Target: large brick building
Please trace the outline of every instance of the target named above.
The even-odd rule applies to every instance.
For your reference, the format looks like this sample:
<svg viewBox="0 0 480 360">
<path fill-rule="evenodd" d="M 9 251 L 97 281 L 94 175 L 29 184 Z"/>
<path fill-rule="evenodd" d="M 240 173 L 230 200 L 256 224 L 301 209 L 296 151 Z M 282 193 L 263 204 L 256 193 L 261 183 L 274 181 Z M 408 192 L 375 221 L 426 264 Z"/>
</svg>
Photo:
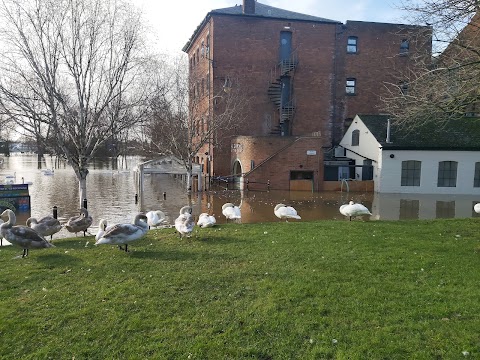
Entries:
<svg viewBox="0 0 480 360">
<path fill-rule="evenodd" d="M 293 12 L 265 5 L 253 0 L 244 0 L 243 4 L 209 12 L 183 49 L 189 56 L 192 97 L 201 105 L 190 111 L 202 112 L 208 126 L 215 118 L 217 109 L 214 96 L 226 85 L 238 86 L 248 93 L 250 103 L 240 125 L 232 129 L 217 132 L 214 138 L 199 151 L 196 160 L 203 165 L 207 176 L 242 176 L 250 185 L 270 183 L 271 188 L 285 189 L 300 188 L 321 190 L 324 177 L 324 159 L 333 153 L 332 149 L 341 139 L 345 129 L 357 113 L 381 113 L 380 100 L 385 83 L 399 84 L 402 72 L 407 70 L 416 56 L 431 57 L 431 29 L 427 27 L 353 21 L 341 22 Z"/>
</svg>

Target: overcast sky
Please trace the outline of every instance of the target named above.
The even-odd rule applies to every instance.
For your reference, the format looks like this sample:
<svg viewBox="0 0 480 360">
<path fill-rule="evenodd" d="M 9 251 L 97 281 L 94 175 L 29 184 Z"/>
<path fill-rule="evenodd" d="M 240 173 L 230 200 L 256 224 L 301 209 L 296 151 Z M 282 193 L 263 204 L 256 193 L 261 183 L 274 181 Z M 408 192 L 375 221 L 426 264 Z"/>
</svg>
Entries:
<svg viewBox="0 0 480 360">
<path fill-rule="evenodd" d="M 130 0 L 143 11 L 145 16 L 157 38 L 159 51 L 173 53 L 181 53 L 182 48 L 209 11 L 242 4 L 242 0 Z M 264 4 L 288 10 L 343 22 L 347 20 L 353 20 L 379 22 L 388 22 L 409 23 L 405 19 L 405 14 L 396 8 L 395 4 L 399 4 L 399 0 L 335 0 L 331 1 L 325 0 L 260 0 Z"/>
</svg>

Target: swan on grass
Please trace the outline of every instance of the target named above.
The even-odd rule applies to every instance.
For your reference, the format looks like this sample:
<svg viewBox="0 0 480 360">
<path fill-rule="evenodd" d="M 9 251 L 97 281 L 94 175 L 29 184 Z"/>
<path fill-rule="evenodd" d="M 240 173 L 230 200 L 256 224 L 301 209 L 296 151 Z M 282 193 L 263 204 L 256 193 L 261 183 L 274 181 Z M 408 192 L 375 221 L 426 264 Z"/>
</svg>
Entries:
<svg viewBox="0 0 480 360">
<path fill-rule="evenodd" d="M 23 248 L 22 258 L 28 256 L 29 249 L 37 249 L 53 247 L 55 246 L 50 243 L 43 237 L 36 232 L 36 231 L 29 227 L 21 225 L 15 225 L 16 221 L 16 217 L 13 211 L 7 208 L 0 216 L 3 218 L 7 217 L 9 219 L 0 225 L 0 236 L 4 237 L 8 241 L 13 244 Z"/>
<path fill-rule="evenodd" d="M 95 242 L 95 245 L 108 244 L 114 245 L 118 245 L 119 249 L 123 250 L 128 253 L 128 244 L 141 238 L 146 234 L 148 230 L 147 217 L 142 213 L 136 215 L 134 219 L 133 224 L 129 223 L 117 224 L 107 228 L 103 235 Z M 125 244 L 125 248 L 121 247 Z"/>
<path fill-rule="evenodd" d="M 105 219 L 101 219 L 99 222 L 97 234 L 96 233 L 95 240 L 97 241 L 102 237 L 104 233 L 114 226 L 107 226 L 107 220 Z"/>
<path fill-rule="evenodd" d="M 192 232 L 195 225 L 192 214 L 192 208 L 189 206 L 185 206 L 180 209 L 179 214 L 175 221 L 175 228 L 181 238 L 188 235 Z"/>
<path fill-rule="evenodd" d="M 225 203 L 222 207 L 222 214 L 226 217 L 227 221 L 230 219 L 234 220 L 239 219 L 241 219 L 241 211 L 239 207 L 231 203 Z"/>
<path fill-rule="evenodd" d="M 4 241 L 5 241 L 5 245 L 12 245 L 5 239 L 4 239 L 2 235 L 0 233 L 0 246 L 4 246 Z M 0 221 L 0 225 L 4 223 L 4 222 L 1 218 Z"/>
<path fill-rule="evenodd" d="M 215 216 L 211 215 L 210 215 L 207 213 L 203 213 L 199 215 L 199 220 L 198 218 L 197 225 L 200 227 L 205 227 L 203 228 L 209 227 L 213 227 L 216 223 L 216 221 Z"/>
<path fill-rule="evenodd" d="M 476 213 L 480 213 L 480 203 L 478 203 L 474 205 L 474 210 Z"/>
<path fill-rule="evenodd" d="M 158 210 L 154 211 L 150 211 L 146 213 L 148 227 L 156 227 L 160 225 L 164 222 L 166 218 L 164 212 L 160 211 L 161 210 Z"/>
<path fill-rule="evenodd" d="M 83 208 L 81 209 L 80 210 L 80 215 L 71 217 L 66 224 L 65 227 L 69 232 L 77 234 L 77 232 L 79 232 L 83 231 L 85 237 L 86 232 L 87 228 L 91 226 L 93 221 L 91 216 L 89 216 L 87 209 Z"/>
<path fill-rule="evenodd" d="M 293 207 L 284 205 L 285 204 L 277 204 L 274 209 L 274 213 L 278 218 L 282 220 L 285 219 L 288 223 L 288 219 L 301 219 L 301 218 L 297 213 L 297 212 Z"/>
<path fill-rule="evenodd" d="M 46 216 L 38 220 L 33 217 L 27 218 L 26 225 L 34 230 L 38 233 L 43 236 L 50 236 L 51 240 L 53 237 L 53 235 L 60 231 L 62 227 L 58 219 L 51 216 Z"/>
<path fill-rule="evenodd" d="M 355 203 L 351 201 L 347 204 L 345 204 L 341 206 L 339 210 L 342 215 L 349 217 L 350 222 L 352 218 L 352 217 L 356 216 L 367 215 L 372 215 L 368 208 L 363 205 L 359 203 Z"/>
</svg>

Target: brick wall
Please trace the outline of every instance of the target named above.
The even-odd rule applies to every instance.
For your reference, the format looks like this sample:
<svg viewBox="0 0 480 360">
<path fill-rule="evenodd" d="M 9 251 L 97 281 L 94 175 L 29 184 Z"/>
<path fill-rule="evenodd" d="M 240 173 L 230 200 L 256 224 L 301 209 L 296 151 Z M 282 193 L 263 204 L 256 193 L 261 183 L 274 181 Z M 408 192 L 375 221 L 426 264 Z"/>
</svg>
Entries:
<svg viewBox="0 0 480 360">
<path fill-rule="evenodd" d="M 403 74 L 414 69 L 414 65 L 419 55 L 429 60 L 431 52 L 431 29 L 427 27 L 411 26 L 399 24 L 378 23 L 354 21 L 347 21 L 338 37 L 338 48 L 337 91 L 339 108 L 337 112 L 339 117 L 337 124 L 341 124 L 343 119 L 353 119 L 356 114 L 382 114 L 382 95 L 387 94 L 387 83 L 398 84 L 407 79 Z M 347 38 L 354 35 L 358 40 L 357 53 L 347 53 Z M 345 87 L 347 78 L 356 78 L 356 90 L 354 95 L 346 95 Z M 403 39 L 407 39 L 409 43 L 409 51 L 405 54 L 400 54 L 400 44 Z M 336 134 L 342 134 L 343 129 L 338 129 Z"/>
<path fill-rule="evenodd" d="M 232 166 L 235 161 L 239 161 L 242 166 L 242 172 L 248 180 L 249 185 L 249 189 L 253 190 L 257 189 L 266 190 L 266 182 L 270 180 L 270 189 L 290 190 L 290 171 L 312 171 L 314 176 L 313 182 L 314 186 L 314 191 L 318 191 L 321 187 L 323 179 L 323 163 L 322 140 L 320 137 L 258 137 L 240 136 L 232 139 L 232 149 L 231 162 Z M 307 151 L 311 153 L 315 152 L 315 155 L 307 155 Z M 254 169 L 251 168 L 252 159 L 254 163 Z"/>
<path fill-rule="evenodd" d="M 272 18 L 245 16 L 231 16 L 212 13 L 206 18 L 188 51 L 190 59 L 210 35 L 209 60 L 201 57 L 194 68 L 190 69 L 191 81 L 198 82 L 197 78 L 205 78 L 209 76 L 212 87 L 203 98 L 209 101 L 209 96 L 220 92 L 226 78 L 233 80 L 244 92 L 249 99 L 249 106 L 243 110 L 245 121 L 239 121 L 236 128 L 217 132 L 217 143 L 209 147 L 213 162 L 212 175 L 230 175 L 232 171 L 232 158 L 235 154 L 231 153 L 230 144 L 235 136 L 269 136 L 279 122 L 278 111 L 268 97 L 268 87 L 275 78 L 273 72 L 279 60 L 280 32 L 288 27 L 292 34 L 292 48 L 298 54 L 298 66 L 293 75 L 293 96 L 296 102 L 296 112 L 292 124 L 292 136 L 321 134 L 324 147 L 329 147 L 339 142 L 343 136 L 345 119 L 353 118 L 357 113 L 374 114 L 381 113 L 381 97 L 385 82 L 398 82 L 401 78 L 400 74 L 410 65 L 414 54 L 430 55 L 429 41 L 430 30 L 422 27 L 352 21 L 345 24 L 284 20 Z M 347 77 L 357 78 L 357 93 L 353 96 L 346 96 L 345 91 L 345 81 Z M 346 54 L 347 36 L 358 36 L 358 54 Z M 406 37 L 411 40 L 409 56 L 398 56 L 401 40 Z M 283 164 L 287 168 L 297 166 L 294 161 Z M 414 38 L 413 33 L 425 32 L 423 37 Z M 211 103 L 210 111 L 217 111 Z M 204 147 L 200 156 L 206 151 Z"/>
</svg>

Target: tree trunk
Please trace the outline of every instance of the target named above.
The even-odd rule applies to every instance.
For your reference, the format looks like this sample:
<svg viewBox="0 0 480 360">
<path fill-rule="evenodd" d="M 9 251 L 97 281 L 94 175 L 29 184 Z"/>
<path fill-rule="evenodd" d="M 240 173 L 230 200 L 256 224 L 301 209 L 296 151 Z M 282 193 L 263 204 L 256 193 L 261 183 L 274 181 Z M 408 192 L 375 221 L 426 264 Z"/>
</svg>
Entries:
<svg viewBox="0 0 480 360">
<path fill-rule="evenodd" d="M 80 168 L 82 169 L 75 169 L 75 171 L 77 178 L 79 182 L 79 200 L 80 208 L 84 207 L 84 200 L 88 199 L 87 196 L 87 181 L 86 181 L 88 173 L 88 169 L 84 168 Z"/>
</svg>

